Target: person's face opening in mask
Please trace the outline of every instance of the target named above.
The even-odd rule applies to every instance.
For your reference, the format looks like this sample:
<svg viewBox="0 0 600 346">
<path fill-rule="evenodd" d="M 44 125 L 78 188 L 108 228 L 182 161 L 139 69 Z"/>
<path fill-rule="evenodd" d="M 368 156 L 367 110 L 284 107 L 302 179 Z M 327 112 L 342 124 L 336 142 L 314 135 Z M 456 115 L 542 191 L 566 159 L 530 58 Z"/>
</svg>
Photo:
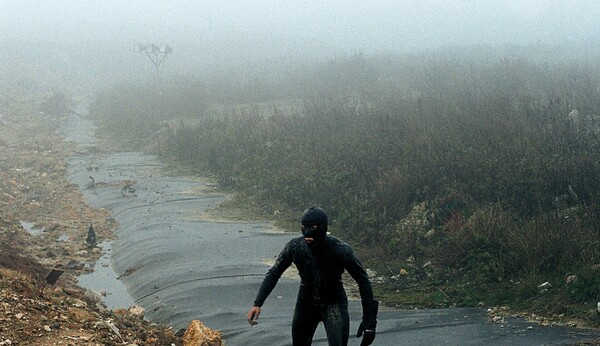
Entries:
<svg viewBox="0 0 600 346">
<path fill-rule="evenodd" d="M 302 233 L 305 239 L 306 243 L 310 245 L 311 244 L 318 238 L 318 225 L 315 224 L 311 225 L 306 224 L 302 224 L 301 227 Z"/>
</svg>

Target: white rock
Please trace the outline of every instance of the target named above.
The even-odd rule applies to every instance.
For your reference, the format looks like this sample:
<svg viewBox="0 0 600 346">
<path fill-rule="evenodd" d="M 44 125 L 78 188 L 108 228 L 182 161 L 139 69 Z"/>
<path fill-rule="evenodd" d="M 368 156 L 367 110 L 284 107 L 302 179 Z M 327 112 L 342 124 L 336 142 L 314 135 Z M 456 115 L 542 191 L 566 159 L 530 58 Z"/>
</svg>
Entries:
<svg viewBox="0 0 600 346">
<path fill-rule="evenodd" d="M 552 286 L 549 282 L 545 282 L 541 284 L 537 287 L 540 288 L 551 288 Z"/>
<path fill-rule="evenodd" d="M 143 307 L 137 305 L 130 307 L 128 310 L 129 313 L 135 316 L 142 318 L 144 317 L 145 311 Z"/>
<path fill-rule="evenodd" d="M 86 307 L 87 305 L 86 303 L 78 299 L 74 299 L 72 303 L 73 306 L 76 307 Z"/>
<path fill-rule="evenodd" d="M 119 330 L 112 321 L 111 319 L 107 319 L 105 322 L 105 323 L 113 332 L 115 334 L 120 338 L 121 338 L 121 335 Z"/>
<path fill-rule="evenodd" d="M 369 268 L 366 269 L 367 274 L 369 277 L 373 277 L 377 276 L 377 273 L 373 270 Z"/>
</svg>

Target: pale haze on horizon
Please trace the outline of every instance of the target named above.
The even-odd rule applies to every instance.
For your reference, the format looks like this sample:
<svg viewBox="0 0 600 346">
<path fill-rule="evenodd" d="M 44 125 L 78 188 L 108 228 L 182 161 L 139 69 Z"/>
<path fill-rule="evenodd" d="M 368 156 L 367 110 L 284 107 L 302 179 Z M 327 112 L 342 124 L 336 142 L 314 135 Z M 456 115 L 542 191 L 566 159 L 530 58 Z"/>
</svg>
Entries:
<svg viewBox="0 0 600 346">
<path fill-rule="evenodd" d="M 22 40 L 111 41 L 118 43 L 139 42 L 174 42 L 181 44 L 190 41 L 218 44 L 222 41 L 241 42 L 253 41 L 276 44 L 282 42 L 299 47 L 311 45 L 343 50 L 392 51 L 423 47 L 433 47 L 446 45 L 551 43 L 596 40 L 600 31 L 600 1 L 586 0 L 523 0 L 487 1 L 465 0 L 385 1 L 381 0 L 311 1 L 240 0 L 224 2 L 214 0 L 204 1 L 90 1 L 28 0 L 15 2 L 2 0 L 0 8 L 0 28 L 3 40 L 16 41 Z"/>
<path fill-rule="evenodd" d="M 518 47 L 554 45 L 570 54 L 582 54 L 583 50 L 591 51 L 593 60 L 600 54 L 600 0 L 506 0 L 502 1 L 450 0 L 395 1 L 385 0 L 278 1 L 274 0 L 195 1 L 137 0 L 122 1 L 38 0 L 0 0 L 0 41 L 6 49 L 0 51 L 0 63 L 21 66 L 12 70 L 13 79 L 24 80 L 19 74 L 45 75 L 49 79 L 78 81 L 85 77 L 98 85 L 118 80 L 146 78 L 157 75 L 153 65 L 134 48 L 139 44 L 168 44 L 174 51 L 162 66 L 165 76 L 193 75 L 200 71 L 252 71 L 260 75 L 276 68 L 283 69 L 361 52 L 368 54 L 417 52 L 459 47 L 475 47 L 476 52 L 487 51 L 479 47 L 509 49 L 510 55 Z M 543 48 L 555 52 L 556 48 Z"/>
</svg>

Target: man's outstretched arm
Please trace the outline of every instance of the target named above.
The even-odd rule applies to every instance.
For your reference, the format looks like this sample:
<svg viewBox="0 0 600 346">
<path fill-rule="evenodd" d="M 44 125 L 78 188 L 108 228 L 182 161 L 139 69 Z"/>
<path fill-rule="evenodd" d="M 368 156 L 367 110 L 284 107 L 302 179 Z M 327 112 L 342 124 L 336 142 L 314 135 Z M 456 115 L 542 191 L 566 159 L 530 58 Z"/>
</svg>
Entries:
<svg viewBox="0 0 600 346">
<path fill-rule="evenodd" d="M 250 325 L 256 325 L 259 316 L 261 312 L 261 308 L 265 301 L 276 285 L 283 272 L 291 265 L 293 257 L 291 242 L 289 242 L 279 255 L 274 265 L 269 270 L 265 276 L 254 301 L 254 305 L 248 313 L 247 318 Z"/>
</svg>

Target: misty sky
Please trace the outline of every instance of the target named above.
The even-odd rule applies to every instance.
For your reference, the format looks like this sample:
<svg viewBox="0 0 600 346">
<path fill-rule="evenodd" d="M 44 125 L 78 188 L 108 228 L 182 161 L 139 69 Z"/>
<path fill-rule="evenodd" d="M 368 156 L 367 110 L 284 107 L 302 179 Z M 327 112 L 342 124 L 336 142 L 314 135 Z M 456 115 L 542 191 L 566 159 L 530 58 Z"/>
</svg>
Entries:
<svg viewBox="0 0 600 346">
<path fill-rule="evenodd" d="M 598 40 L 600 32 L 600 1 L 594 0 L 419 0 L 336 0 L 324 1 L 248 0 L 218 1 L 214 0 L 178 1 L 155 0 L 151 1 L 113 0 L 96 1 L 68 0 L 0 0 L 0 31 L 3 41 L 36 39 L 86 41 L 111 40 L 117 43 L 154 42 L 166 42 L 181 45 L 189 41 L 202 42 L 213 45 L 228 41 L 284 42 L 297 47 L 318 46 L 350 50 L 401 50 L 416 47 L 433 47 L 443 45 L 527 43 Z"/>
</svg>

